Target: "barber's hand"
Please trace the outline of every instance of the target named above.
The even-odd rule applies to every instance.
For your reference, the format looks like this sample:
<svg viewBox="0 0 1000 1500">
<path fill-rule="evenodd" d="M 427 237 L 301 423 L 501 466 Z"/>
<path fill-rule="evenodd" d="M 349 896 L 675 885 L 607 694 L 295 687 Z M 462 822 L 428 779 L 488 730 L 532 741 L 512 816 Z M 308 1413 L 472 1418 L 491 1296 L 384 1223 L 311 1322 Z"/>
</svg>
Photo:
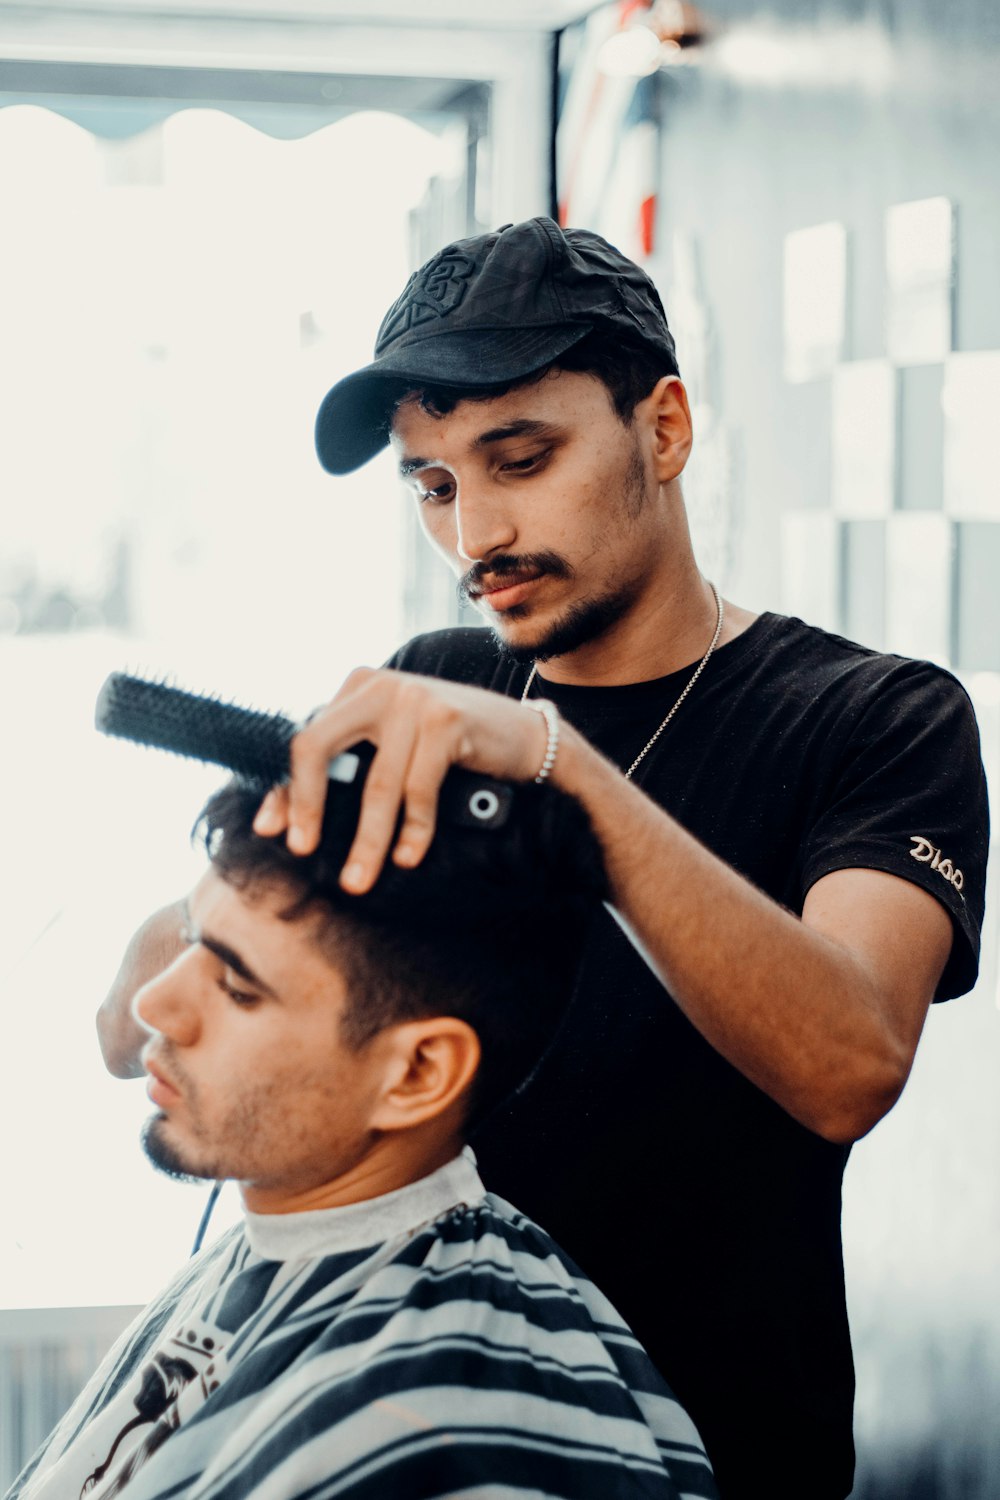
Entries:
<svg viewBox="0 0 1000 1500">
<path fill-rule="evenodd" d="M 377 751 L 366 778 L 357 832 L 340 877 L 343 888 L 363 894 L 374 884 L 387 857 L 401 806 L 406 813 L 391 857 L 398 866 L 416 866 L 424 856 L 434 835 L 439 789 L 450 766 L 456 765 L 501 779 L 530 781 L 539 772 L 548 740 L 544 717 L 518 702 L 486 690 L 387 669 L 360 668 L 353 671 L 331 703 L 312 716 L 291 742 L 291 782 L 267 794 L 253 825 L 261 836 L 274 836 L 286 830 L 288 847 L 297 854 L 312 853 L 319 839 L 328 784 L 328 764 L 338 754 L 362 739 L 375 743 Z"/>
<path fill-rule="evenodd" d="M 140 1077 L 145 1073 L 140 1060 L 141 1049 L 148 1040 L 148 1031 L 137 1022 L 132 1012 L 132 1002 L 140 987 L 167 969 L 184 947 L 181 931 L 184 923 L 184 902 L 177 902 L 158 910 L 143 923 L 131 939 L 118 972 L 96 1017 L 99 1040 L 105 1064 L 109 1072 L 120 1078 Z"/>
</svg>

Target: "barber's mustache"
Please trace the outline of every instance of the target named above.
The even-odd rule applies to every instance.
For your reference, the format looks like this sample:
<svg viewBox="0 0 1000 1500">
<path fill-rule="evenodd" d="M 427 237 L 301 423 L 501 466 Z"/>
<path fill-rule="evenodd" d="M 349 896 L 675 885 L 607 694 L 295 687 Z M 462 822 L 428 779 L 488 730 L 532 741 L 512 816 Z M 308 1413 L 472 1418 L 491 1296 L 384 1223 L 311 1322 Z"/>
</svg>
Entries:
<svg viewBox="0 0 1000 1500">
<path fill-rule="evenodd" d="M 462 603 L 470 603 L 503 580 L 509 585 L 548 574 L 558 578 L 567 579 L 573 577 L 573 569 L 567 561 L 551 550 L 527 554 L 498 554 L 487 560 L 478 562 L 459 580 L 458 593 Z"/>
</svg>

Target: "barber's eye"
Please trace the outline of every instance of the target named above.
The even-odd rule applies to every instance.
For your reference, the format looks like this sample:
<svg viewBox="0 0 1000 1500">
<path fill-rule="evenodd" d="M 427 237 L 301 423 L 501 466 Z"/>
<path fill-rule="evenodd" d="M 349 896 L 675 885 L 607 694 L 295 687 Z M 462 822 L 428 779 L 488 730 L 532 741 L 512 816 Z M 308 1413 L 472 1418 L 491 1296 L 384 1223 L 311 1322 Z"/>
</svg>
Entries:
<svg viewBox="0 0 1000 1500">
<path fill-rule="evenodd" d="M 532 455 L 526 458 L 506 462 L 501 466 L 505 471 L 520 472 L 528 472 L 540 465 L 548 455 L 544 452 Z"/>
<path fill-rule="evenodd" d="M 421 490 L 419 496 L 420 503 L 445 503 L 451 499 L 453 494 L 453 485 L 449 481 L 433 488 Z"/>
</svg>

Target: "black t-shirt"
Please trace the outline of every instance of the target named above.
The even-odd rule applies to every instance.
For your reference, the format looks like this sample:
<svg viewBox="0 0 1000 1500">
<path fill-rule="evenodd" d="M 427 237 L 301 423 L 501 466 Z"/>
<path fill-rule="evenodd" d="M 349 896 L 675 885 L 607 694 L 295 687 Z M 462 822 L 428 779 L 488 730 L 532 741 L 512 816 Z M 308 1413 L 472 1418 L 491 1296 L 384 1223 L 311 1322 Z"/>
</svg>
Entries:
<svg viewBox="0 0 1000 1500">
<path fill-rule="evenodd" d="M 849 1151 L 806 1130 L 718 1054 L 690 1024 L 608 914 L 601 914 L 592 937 L 570 1013 L 555 1046 L 525 1089 L 484 1124 L 473 1141 L 486 1184 L 542 1224 L 617 1306 L 700 1427 L 725 1499 L 839 1500 L 851 1489 L 853 1372 L 845 1303 L 840 1227 L 842 1175 Z M 931 664 L 877 653 L 794 620 L 767 613 L 716 653 L 678 714 L 638 769 L 634 781 L 707 847 L 786 908 L 799 914 L 811 884 L 834 869 L 863 866 L 889 872 L 928 889 L 951 914 L 956 936 L 937 999 L 964 993 L 975 982 L 988 841 L 985 784 L 971 703 L 955 678 Z M 535 681 L 531 696 L 546 696 L 608 758 L 625 768 L 638 754 L 689 678 L 691 667 L 654 681 L 601 689 Z M 398 652 L 389 665 L 520 696 L 528 671 L 502 658 L 489 631 L 471 627 L 421 636 Z"/>
</svg>

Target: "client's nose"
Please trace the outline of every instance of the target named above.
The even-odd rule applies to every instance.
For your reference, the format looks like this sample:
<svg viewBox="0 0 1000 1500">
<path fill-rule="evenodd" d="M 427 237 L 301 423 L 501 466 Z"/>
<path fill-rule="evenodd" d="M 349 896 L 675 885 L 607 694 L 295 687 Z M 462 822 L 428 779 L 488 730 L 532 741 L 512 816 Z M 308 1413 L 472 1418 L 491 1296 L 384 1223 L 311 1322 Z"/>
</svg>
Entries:
<svg viewBox="0 0 1000 1500">
<path fill-rule="evenodd" d="M 191 1045 L 199 1033 L 200 1021 L 195 992 L 198 955 L 197 947 L 185 951 L 164 971 L 150 980 L 137 991 L 132 1001 L 132 1013 L 139 1024 L 149 1031 L 160 1033 L 181 1046 Z"/>
</svg>

